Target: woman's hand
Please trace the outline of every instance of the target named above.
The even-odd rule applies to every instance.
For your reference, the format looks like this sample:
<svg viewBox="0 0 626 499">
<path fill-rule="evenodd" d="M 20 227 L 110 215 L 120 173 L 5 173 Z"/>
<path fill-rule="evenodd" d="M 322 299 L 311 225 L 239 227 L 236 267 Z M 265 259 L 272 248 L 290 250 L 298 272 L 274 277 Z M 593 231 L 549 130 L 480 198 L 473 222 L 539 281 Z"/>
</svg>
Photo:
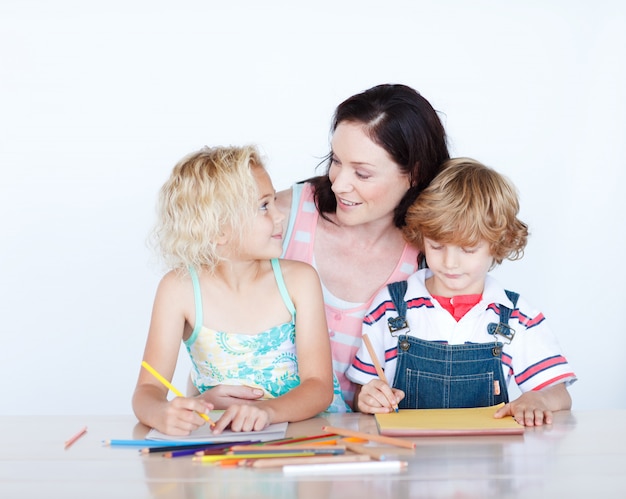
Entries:
<svg viewBox="0 0 626 499">
<path fill-rule="evenodd" d="M 254 402 L 263 397 L 264 393 L 263 390 L 246 386 L 226 385 L 218 385 L 195 397 L 209 403 L 217 410 L 223 410 L 227 409 L 233 405 L 240 405 Z"/>
</svg>

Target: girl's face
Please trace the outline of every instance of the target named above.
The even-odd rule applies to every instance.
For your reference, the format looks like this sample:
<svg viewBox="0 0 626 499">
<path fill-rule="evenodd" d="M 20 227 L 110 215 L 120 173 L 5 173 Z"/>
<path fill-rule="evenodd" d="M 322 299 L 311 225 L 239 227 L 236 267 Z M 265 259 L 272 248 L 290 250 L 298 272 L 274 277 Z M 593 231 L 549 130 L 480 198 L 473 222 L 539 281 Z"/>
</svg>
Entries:
<svg viewBox="0 0 626 499">
<path fill-rule="evenodd" d="M 484 240 L 472 247 L 461 247 L 449 244 L 442 244 L 430 239 L 424 238 L 425 254 L 428 266 L 433 273 L 432 277 L 427 280 L 427 288 L 432 295 L 451 297 L 461 295 L 482 294 L 486 276 L 493 262 L 488 243 Z"/>
<path fill-rule="evenodd" d="M 329 176 L 337 202 L 336 219 L 342 225 L 359 225 L 385 219 L 392 223 L 394 210 L 411 185 L 409 178 L 391 158 L 385 150 L 370 139 L 364 131 L 363 125 L 349 122 L 342 122 L 336 127 L 332 140 L 332 155 Z"/>
<path fill-rule="evenodd" d="M 275 204 L 275 191 L 268 173 L 263 167 L 253 167 L 252 172 L 257 184 L 259 193 L 258 210 L 250 232 L 245 236 L 241 252 L 253 259 L 263 259 L 278 258 L 282 254 L 283 232 L 283 223 L 285 216 L 277 208 Z"/>
</svg>

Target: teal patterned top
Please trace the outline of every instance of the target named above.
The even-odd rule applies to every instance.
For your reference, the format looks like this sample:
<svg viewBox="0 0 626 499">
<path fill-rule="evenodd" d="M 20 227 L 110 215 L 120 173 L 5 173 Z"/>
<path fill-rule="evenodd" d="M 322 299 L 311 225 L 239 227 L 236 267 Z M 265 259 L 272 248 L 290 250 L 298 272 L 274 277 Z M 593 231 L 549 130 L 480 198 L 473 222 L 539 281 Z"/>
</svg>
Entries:
<svg viewBox="0 0 626 499">
<path fill-rule="evenodd" d="M 286 289 L 278 260 L 273 258 L 272 264 L 278 287 L 285 304 L 292 315 L 291 321 L 255 334 L 237 334 L 218 331 L 203 326 L 202 303 L 198 275 L 194 268 L 189 269 L 194 287 L 196 314 L 196 325 L 189 339 L 184 343 L 192 361 L 192 382 L 201 393 L 219 384 L 244 385 L 262 389 L 265 393 L 264 398 L 274 398 L 284 394 L 300 384 L 295 342 L 295 307 Z M 338 381 L 334 376 L 334 399 L 326 412 L 347 412 L 349 408 L 342 397 Z"/>
</svg>

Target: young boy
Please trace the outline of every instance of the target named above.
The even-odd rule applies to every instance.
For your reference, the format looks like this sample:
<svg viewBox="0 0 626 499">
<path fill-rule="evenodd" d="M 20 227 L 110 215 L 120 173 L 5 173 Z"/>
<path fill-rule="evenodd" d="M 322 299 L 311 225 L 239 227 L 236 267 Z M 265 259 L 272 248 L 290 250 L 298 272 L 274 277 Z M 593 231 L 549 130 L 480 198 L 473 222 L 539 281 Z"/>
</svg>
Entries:
<svg viewBox="0 0 626 499">
<path fill-rule="evenodd" d="M 378 295 L 363 322 L 363 335 L 367 335 L 392 387 L 379 379 L 368 349 L 362 345 L 347 373 L 348 378 L 361 385 L 355 396 L 355 408 L 366 413 L 385 413 L 397 408 L 439 408 L 492 406 L 504 402 L 494 417 L 513 416 L 519 423 L 527 426 L 551 424 L 552 412 L 571 408 L 571 399 L 566 387 L 577 379 L 542 315 L 515 293 L 506 290 L 487 273 L 506 258 L 513 260 L 521 258 L 528 236 L 528 227 L 517 218 L 519 204 L 515 188 L 502 175 L 470 158 L 456 158 L 448 161 L 441 172 L 408 211 L 404 237 L 424 254 L 428 268 L 417 271 L 406 281 L 391 284 Z M 509 403 L 507 386 L 512 377 L 523 394 Z"/>
</svg>

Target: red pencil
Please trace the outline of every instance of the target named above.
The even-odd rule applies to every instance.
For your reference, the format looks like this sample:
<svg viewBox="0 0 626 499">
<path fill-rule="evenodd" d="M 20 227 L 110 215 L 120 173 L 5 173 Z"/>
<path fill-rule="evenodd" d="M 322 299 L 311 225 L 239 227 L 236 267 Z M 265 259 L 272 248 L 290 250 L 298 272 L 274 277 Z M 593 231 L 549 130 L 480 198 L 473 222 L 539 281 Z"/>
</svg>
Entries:
<svg viewBox="0 0 626 499">
<path fill-rule="evenodd" d="M 87 432 L 87 426 L 85 426 L 78 432 L 69 439 L 65 441 L 65 449 L 67 449 L 81 437 Z"/>
</svg>

